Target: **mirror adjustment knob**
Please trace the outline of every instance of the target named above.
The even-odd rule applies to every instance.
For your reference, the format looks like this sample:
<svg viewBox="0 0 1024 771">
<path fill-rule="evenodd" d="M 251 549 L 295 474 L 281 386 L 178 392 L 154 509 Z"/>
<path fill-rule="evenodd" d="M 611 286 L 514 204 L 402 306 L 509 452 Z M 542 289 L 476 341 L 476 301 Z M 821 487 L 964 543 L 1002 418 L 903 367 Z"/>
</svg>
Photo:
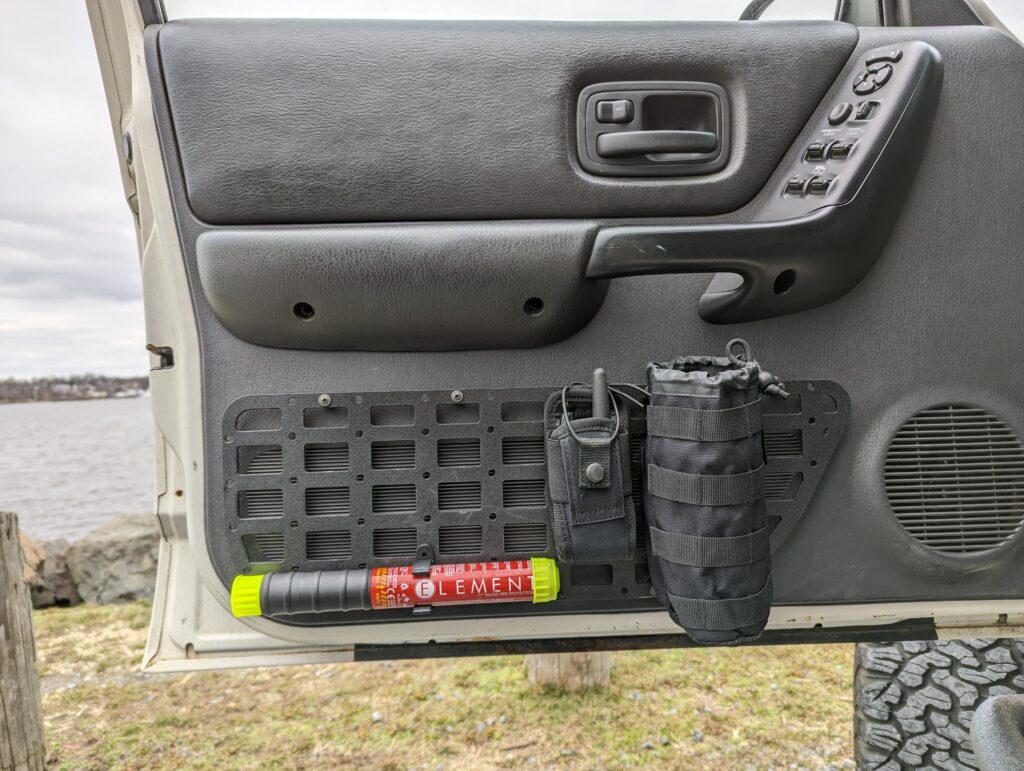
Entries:
<svg viewBox="0 0 1024 771">
<path fill-rule="evenodd" d="M 837 105 L 832 109 L 828 116 L 828 120 L 829 124 L 834 126 L 842 123 L 848 119 L 853 110 L 852 105 L 844 102 Z"/>
<path fill-rule="evenodd" d="M 890 51 L 878 54 L 874 54 L 866 59 L 866 65 L 869 66 L 881 63 L 897 63 L 903 58 L 903 52 L 899 49 L 892 49 Z"/>
</svg>

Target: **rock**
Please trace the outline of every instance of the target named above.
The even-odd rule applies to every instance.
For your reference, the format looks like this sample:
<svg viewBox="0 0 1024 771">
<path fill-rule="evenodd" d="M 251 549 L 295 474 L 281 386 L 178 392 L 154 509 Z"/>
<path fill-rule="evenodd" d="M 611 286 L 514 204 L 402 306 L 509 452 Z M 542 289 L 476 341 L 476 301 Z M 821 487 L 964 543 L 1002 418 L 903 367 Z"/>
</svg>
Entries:
<svg viewBox="0 0 1024 771">
<path fill-rule="evenodd" d="M 67 565 L 66 556 L 69 544 L 66 539 L 60 538 L 44 541 L 42 545 L 46 555 L 43 567 L 43 576 L 47 587 L 54 597 L 54 604 L 62 607 L 80 604 L 83 600 Z"/>
<path fill-rule="evenodd" d="M 653 742 L 649 741 L 645 741 L 640 747 L 641 750 L 646 751 L 654 750 L 655 746 Z"/>
<path fill-rule="evenodd" d="M 20 541 L 24 557 L 24 578 L 29 587 L 33 607 L 40 608 L 56 605 L 65 606 L 79 604 L 81 599 L 74 582 L 67 568 L 65 554 L 69 544 L 62 538 L 38 544 L 21 531 Z"/>
<path fill-rule="evenodd" d="M 376 723 L 380 722 L 384 719 L 382 713 L 378 711 L 374 711 L 371 715 L 371 722 Z"/>
<path fill-rule="evenodd" d="M 695 742 L 702 742 L 704 738 L 704 733 L 699 729 L 693 730 L 692 739 Z"/>
<path fill-rule="evenodd" d="M 66 556 L 67 566 L 82 598 L 89 603 L 106 604 L 153 598 L 159 546 L 159 532 L 156 518 L 151 514 L 139 515 L 123 515 L 97 528 L 69 547 Z"/>
</svg>

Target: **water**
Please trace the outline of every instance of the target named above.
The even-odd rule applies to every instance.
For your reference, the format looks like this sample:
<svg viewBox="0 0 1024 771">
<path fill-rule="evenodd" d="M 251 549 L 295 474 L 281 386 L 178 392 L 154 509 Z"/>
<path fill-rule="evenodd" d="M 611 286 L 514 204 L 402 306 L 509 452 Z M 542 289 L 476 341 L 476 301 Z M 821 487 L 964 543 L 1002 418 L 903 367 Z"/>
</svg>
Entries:
<svg viewBox="0 0 1024 771">
<path fill-rule="evenodd" d="M 36 540 L 61 537 L 73 540 L 119 514 L 152 511 L 152 432 L 151 400 L 143 398 L 0 405 L 0 509 L 17 512 L 21 529 Z"/>
</svg>

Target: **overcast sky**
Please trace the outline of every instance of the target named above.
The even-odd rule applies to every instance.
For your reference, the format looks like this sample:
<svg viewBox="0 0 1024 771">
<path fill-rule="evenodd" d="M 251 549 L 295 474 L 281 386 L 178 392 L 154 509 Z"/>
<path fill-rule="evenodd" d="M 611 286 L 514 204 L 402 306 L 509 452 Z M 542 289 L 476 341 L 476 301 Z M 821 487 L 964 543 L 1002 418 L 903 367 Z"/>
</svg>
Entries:
<svg viewBox="0 0 1024 771">
<path fill-rule="evenodd" d="M 122 194 L 115 149 L 84 3 L 67 0 L 60 2 L 5 2 L 0 30 L 0 377 L 93 372 L 127 375 L 143 374 L 147 368 L 139 272 L 133 223 Z M 1024 4 L 1017 0 L 990 0 L 989 5 L 1024 39 Z M 683 6 L 680 2 L 636 0 L 629 7 L 656 5 Z M 218 4 L 168 0 L 183 9 Z M 361 1 L 334 5 L 347 9 L 368 5 Z M 729 0 L 740 8 L 744 0 Z M 536 6 L 551 8 L 550 0 Z M 414 7 L 430 7 L 421 0 Z M 280 6 L 294 10 L 294 2 Z"/>
</svg>

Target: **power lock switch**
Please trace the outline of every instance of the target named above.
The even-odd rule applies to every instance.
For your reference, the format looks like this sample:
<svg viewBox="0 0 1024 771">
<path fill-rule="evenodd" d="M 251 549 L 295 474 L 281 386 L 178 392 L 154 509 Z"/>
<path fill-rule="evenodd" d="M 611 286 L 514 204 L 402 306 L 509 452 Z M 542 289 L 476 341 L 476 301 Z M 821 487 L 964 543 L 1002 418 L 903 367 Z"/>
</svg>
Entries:
<svg viewBox="0 0 1024 771">
<path fill-rule="evenodd" d="M 870 120 L 874 115 L 880 103 L 873 101 L 865 101 L 859 104 L 856 111 L 855 120 L 862 121 Z"/>
</svg>

